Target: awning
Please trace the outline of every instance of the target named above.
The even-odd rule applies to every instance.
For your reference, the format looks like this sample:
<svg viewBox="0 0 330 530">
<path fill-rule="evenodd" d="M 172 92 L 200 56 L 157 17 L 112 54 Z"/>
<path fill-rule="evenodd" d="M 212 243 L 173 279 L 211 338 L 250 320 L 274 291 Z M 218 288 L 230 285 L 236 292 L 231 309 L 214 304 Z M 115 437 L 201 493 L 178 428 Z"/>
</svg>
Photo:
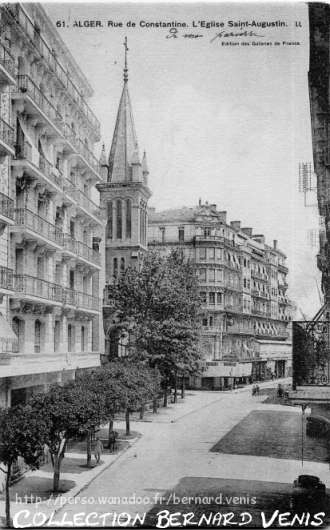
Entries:
<svg viewBox="0 0 330 530">
<path fill-rule="evenodd" d="M 8 322 L 0 312 L 0 341 L 17 341 L 17 337 L 13 330 Z"/>
</svg>

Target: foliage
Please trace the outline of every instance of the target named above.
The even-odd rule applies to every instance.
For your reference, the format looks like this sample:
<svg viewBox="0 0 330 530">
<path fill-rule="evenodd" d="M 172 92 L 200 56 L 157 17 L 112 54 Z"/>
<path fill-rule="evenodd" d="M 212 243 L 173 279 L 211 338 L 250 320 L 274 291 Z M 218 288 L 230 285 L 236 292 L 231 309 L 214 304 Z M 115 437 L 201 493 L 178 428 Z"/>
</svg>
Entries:
<svg viewBox="0 0 330 530">
<path fill-rule="evenodd" d="M 41 415 L 29 405 L 21 406 L 22 405 L 4 410 L 0 409 L 0 460 L 7 468 L 1 470 L 6 473 L 6 522 L 7 526 L 11 526 L 10 513 L 10 505 L 9 486 L 12 466 L 19 457 L 22 457 L 27 465 L 32 469 L 37 469 L 40 463 L 40 459 L 43 453 L 43 448 L 47 435 L 48 424 Z"/>
<path fill-rule="evenodd" d="M 109 296 L 113 301 L 115 310 L 121 317 L 122 322 L 126 324 L 126 329 L 130 331 L 130 354 L 140 359 L 147 359 L 151 367 L 157 367 L 165 378 L 169 378 L 171 374 L 179 372 L 194 372 L 198 370 L 200 358 L 199 343 L 200 299 L 198 289 L 198 282 L 193 264 L 185 259 L 180 251 L 173 251 L 168 257 L 162 258 L 157 253 L 151 252 L 146 255 L 141 270 L 130 268 L 113 284 L 109 286 Z"/>
</svg>

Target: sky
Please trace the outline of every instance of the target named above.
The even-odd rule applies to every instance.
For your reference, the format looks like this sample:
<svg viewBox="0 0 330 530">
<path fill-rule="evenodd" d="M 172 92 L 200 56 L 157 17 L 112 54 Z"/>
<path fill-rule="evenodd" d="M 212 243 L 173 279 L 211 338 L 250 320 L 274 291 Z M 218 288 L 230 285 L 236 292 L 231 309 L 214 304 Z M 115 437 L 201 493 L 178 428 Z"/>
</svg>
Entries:
<svg viewBox="0 0 330 530">
<path fill-rule="evenodd" d="M 298 168 L 300 162 L 312 162 L 311 132 L 307 76 L 309 47 L 307 6 L 303 3 L 276 3 L 152 4 L 133 3 L 60 3 L 43 4 L 52 21 L 62 21 L 57 30 L 95 90 L 89 104 L 101 122 L 101 132 L 108 156 L 123 82 L 124 37 L 128 38 L 129 87 L 140 150 L 146 149 L 150 174 L 149 182 L 153 195 L 148 204 L 159 209 L 197 205 L 199 199 L 217 204 L 220 210 L 227 210 L 227 220 L 242 220 L 242 226 L 253 227 L 254 233 L 265 234 L 268 244 L 277 238 L 280 247 L 288 256 L 290 295 L 300 310 L 297 316 L 313 317 L 320 305 L 318 289 L 320 278 L 316 265 L 317 247 L 311 247 L 307 234 L 319 227 L 315 193 L 309 193 L 307 199 L 308 207 L 304 207 L 304 198 L 298 189 Z M 187 28 L 141 27 L 147 22 L 186 22 Z M 271 27 L 243 26 L 239 23 L 275 22 Z M 100 21 L 103 27 L 78 27 L 86 21 Z M 203 21 L 224 24 L 219 27 L 203 28 Z M 252 45 L 252 42 L 268 42 L 272 45 Z M 227 42 L 238 42 L 238 45 L 223 45 Z M 299 42 L 295 45 L 282 44 L 288 42 Z M 188 38 L 186 34 L 203 36 Z"/>
</svg>

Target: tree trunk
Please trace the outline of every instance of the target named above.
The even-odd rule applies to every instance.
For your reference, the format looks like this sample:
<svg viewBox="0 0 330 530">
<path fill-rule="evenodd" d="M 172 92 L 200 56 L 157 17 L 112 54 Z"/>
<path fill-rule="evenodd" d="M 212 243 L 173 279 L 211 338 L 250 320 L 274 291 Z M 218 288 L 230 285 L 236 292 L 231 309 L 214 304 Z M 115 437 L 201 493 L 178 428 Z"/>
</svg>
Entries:
<svg viewBox="0 0 330 530">
<path fill-rule="evenodd" d="M 53 492 L 57 493 L 59 490 L 60 470 L 61 462 L 63 458 L 63 456 L 62 455 L 58 456 L 59 455 L 54 455 L 54 465 L 53 484 Z"/>
<path fill-rule="evenodd" d="M 175 375 L 174 384 L 174 403 L 177 403 L 177 375 Z"/>
<path fill-rule="evenodd" d="M 140 419 L 143 420 L 144 416 L 145 408 L 145 404 L 142 404 L 140 410 Z"/>
<path fill-rule="evenodd" d="M 11 475 L 11 464 L 7 464 L 6 482 L 5 487 L 5 505 L 6 525 L 9 529 L 10 528 L 12 527 L 10 513 L 10 492 L 9 487 Z"/>
<path fill-rule="evenodd" d="M 181 392 L 181 398 L 184 399 L 185 395 L 185 378 L 186 377 L 182 376 Z"/>
<path fill-rule="evenodd" d="M 164 399 L 163 406 L 166 407 L 167 407 L 168 401 L 168 397 L 167 393 L 168 389 L 167 383 L 166 381 L 164 388 Z"/>
<path fill-rule="evenodd" d="M 158 402 L 157 398 L 154 398 L 153 401 L 153 414 L 156 414 L 157 412 L 157 408 Z"/>
<path fill-rule="evenodd" d="M 110 449 L 111 445 L 111 441 L 110 441 L 112 437 L 113 427 L 113 419 L 110 419 L 109 423 L 108 436 L 108 449 Z"/>
<path fill-rule="evenodd" d="M 126 429 L 126 436 L 129 436 L 130 434 L 130 413 L 129 408 L 127 408 L 125 413 Z"/>
<path fill-rule="evenodd" d="M 90 467 L 91 467 L 92 448 L 92 431 L 89 430 L 87 433 L 87 466 Z"/>
</svg>

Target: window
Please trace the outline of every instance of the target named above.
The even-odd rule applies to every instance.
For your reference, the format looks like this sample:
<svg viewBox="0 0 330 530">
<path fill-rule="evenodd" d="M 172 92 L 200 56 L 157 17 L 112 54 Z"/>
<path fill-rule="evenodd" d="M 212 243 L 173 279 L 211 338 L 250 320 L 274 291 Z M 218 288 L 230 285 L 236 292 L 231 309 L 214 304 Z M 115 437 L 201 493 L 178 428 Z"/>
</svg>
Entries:
<svg viewBox="0 0 330 530">
<path fill-rule="evenodd" d="M 81 328 L 81 352 L 84 352 L 85 350 L 86 342 L 85 344 L 86 339 L 85 332 L 85 328 L 83 325 Z"/>
<path fill-rule="evenodd" d="M 107 207 L 107 219 L 106 232 L 106 236 L 108 239 L 112 239 L 113 237 L 113 204 L 112 202 L 108 202 Z"/>
<path fill-rule="evenodd" d="M 204 233 L 204 237 L 210 237 L 211 235 L 211 228 L 209 227 L 205 227 L 203 231 Z"/>
<path fill-rule="evenodd" d="M 200 294 L 201 302 L 204 304 L 208 303 L 207 302 L 207 293 L 205 292 L 200 292 Z"/>
<path fill-rule="evenodd" d="M 202 320 L 202 324 L 205 328 L 206 327 L 208 326 L 208 322 L 207 318 L 203 318 Z"/>
<path fill-rule="evenodd" d="M 212 327 L 213 327 L 213 320 L 214 322 L 213 316 L 210 316 L 209 319 L 209 326 Z"/>
<path fill-rule="evenodd" d="M 209 248 L 209 258 L 210 260 L 214 260 L 215 258 L 215 248 Z"/>
<path fill-rule="evenodd" d="M 179 242 L 184 242 L 184 228 L 179 228 L 178 231 Z"/>
<path fill-rule="evenodd" d="M 247 281 L 245 277 L 243 281 L 244 288 L 248 287 L 247 286 Z"/>
<path fill-rule="evenodd" d="M 54 324 L 54 352 L 58 352 L 59 351 L 60 341 L 60 325 L 61 325 L 59 320 L 56 320 Z"/>
<path fill-rule="evenodd" d="M 131 201 L 128 199 L 126 202 L 126 238 L 131 238 L 131 234 L 132 216 L 131 205 Z"/>
<path fill-rule="evenodd" d="M 222 260 L 222 249 L 220 248 L 218 248 L 216 249 L 217 253 L 217 260 Z"/>
<path fill-rule="evenodd" d="M 41 322 L 38 320 L 35 321 L 34 340 L 34 352 L 36 353 L 40 353 L 41 343 Z"/>
<path fill-rule="evenodd" d="M 70 323 L 68 326 L 68 351 L 70 352 L 74 351 L 75 335 L 75 328 Z"/>
<path fill-rule="evenodd" d="M 214 292 L 210 292 L 209 295 L 209 303 L 213 305 L 215 304 L 215 294 Z"/>
<path fill-rule="evenodd" d="M 206 248 L 200 248 L 199 251 L 199 256 L 200 260 L 206 260 Z"/>
<path fill-rule="evenodd" d="M 116 279 L 118 275 L 118 258 L 114 257 L 116 258 L 113 258 L 113 275 Z"/>
<path fill-rule="evenodd" d="M 117 228 L 116 235 L 117 239 L 122 239 L 122 204 L 121 200 L 117 200 L 116 206 L 117 208 Z"/>
<path fill-rule="evenodd" d="M 75 236 L 75 225 L 74 221 L 71 220 L 70 223 L 70 235 L 73 239 Z"/>
<path fill-rule="evenodd" d="M 221 283 L 223 279 L 223 271 L 220 269 L 216 269 L 216 282 Z"/>
<path fill-rule="evenodd" d="M 215 269 L 211 269 L 207 272 L 209 272 L 209 281 L 211 282 L 215 282 Z"/>
<path fill-rule="evenodd" d="M 123 256 L 120 261 L 120 271 L 122 275 L 125 271 L 125 259 Z"/>
<path fill-rule="evenodd" d="M 202 281 L 206 281 L 206 269 L 199 269 L 199 280 Z"/>
<path fill-rule="evenodd" d="M 217 295 L 217 304 L 222 304 L 222 293 L 218 292 Z"/>
</svg>

